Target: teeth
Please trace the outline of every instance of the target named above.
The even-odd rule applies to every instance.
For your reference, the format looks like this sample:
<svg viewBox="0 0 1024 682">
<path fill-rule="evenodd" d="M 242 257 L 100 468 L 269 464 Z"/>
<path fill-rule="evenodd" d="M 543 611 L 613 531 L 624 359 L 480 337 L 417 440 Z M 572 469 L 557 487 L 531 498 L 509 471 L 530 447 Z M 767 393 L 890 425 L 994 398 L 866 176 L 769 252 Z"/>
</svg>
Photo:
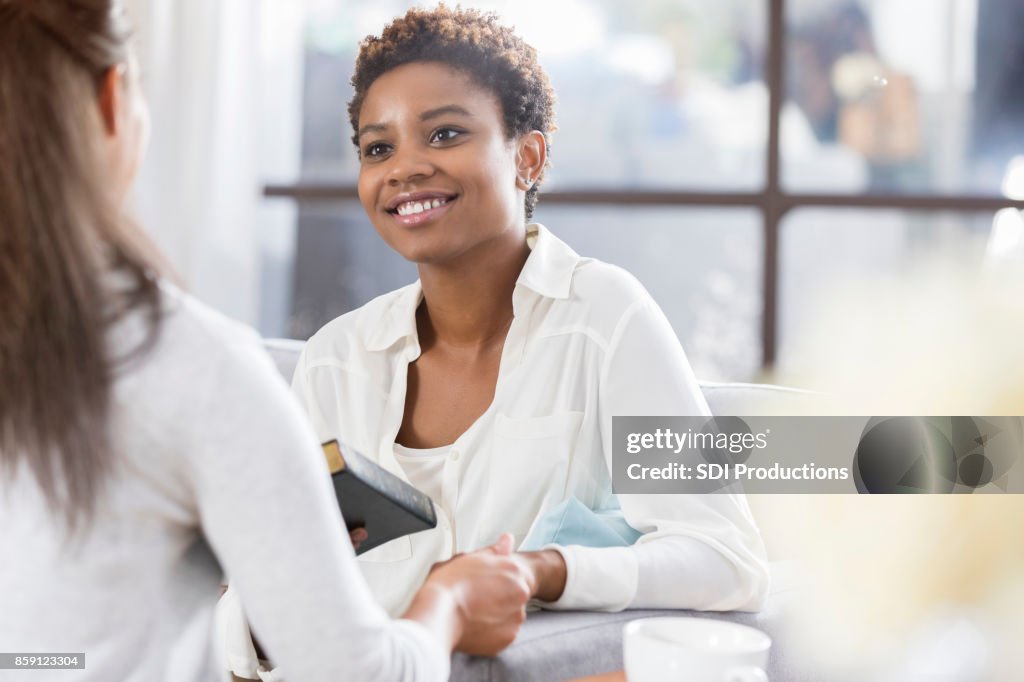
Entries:
<svg viewBox="0 0 1024 682">
<path fill-rule="evenodd" d="M 434 199 L 432 200 L 426 200 L 421 203 L 414 201 L 402 203 L 397 207 L 396 212 L 402 216 L 422 213 L 424 211 L 439 207 L 447 203 L 447 199 Z"/>
</svg>

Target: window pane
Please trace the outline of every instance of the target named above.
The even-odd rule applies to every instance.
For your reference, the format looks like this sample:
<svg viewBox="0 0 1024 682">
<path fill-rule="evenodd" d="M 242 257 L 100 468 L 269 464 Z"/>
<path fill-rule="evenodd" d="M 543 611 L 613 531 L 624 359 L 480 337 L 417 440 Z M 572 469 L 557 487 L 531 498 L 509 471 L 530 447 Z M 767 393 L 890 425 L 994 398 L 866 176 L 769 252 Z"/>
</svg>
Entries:
<svg viewBox="0 0 1024 682">
<path fill-rule="evenodd" d="M 902 283 L 920 275 L 916 267 L 937 256 L 955 257 L 955 262 L 969 272 L 993 264 L 991 246 L 986 259 L 986 247 L 994 219 L 991 213 L 916 212 L 892 210 L 803 209 L 792 212 L 781 225 L 780 246 L 780 269 L 779 368 L 786 372 L 800 372 L 802 359 L 794 354 L 803 334 L 810 333 L 825 315 L 841 315 L 843 311 L 835 309 L 836 296 L 841 294 L 844 307 L 852 305 L 859 311 L 870 311 L 878 295 L 877 287 L 866 288 L 862 285 L 883 282 Z M 898 335 L 900 330 L 882 329 L 880 333 Z"/>
<path fill-rule="evenodd" d="M 480 0 L 471 6 L 496 11 L 538 50 L 541 62 L 552 78 L 557 95 L 558 132 L 553 136 L 552 169 L 545 188 L 615 188 L 752 190 L 762 185 L 767 118 L 767 96 L 762 74 L 766 0 L 721 0 L 713 3 L 690 0 L 649 0 L 635 4 L 606 0 Z M 378 33 L 390 19 L 404 12 L 411 2 L 310 0 L 307 37 L 303 163 L 304 176 L 353 181 L 358 170 L 344 106 L 351 96 L 350 79 L 358 41 L 369 33 Z"/>
<path fill-rule="evenodd" d="M 1024 181 L 1024 166 L 1013 181 L 1012 163 L 1024 165 L 1024 77 L 1024 4 L 1017 0 L 790 0 L 787 4 L 787 101 L 782 118 L 783 183 L 789 191 L 860 193 L 864 192 L 1021 194 Z"/>
<path fill-rule="evenodd" d="M 542 199 L 535 217 L 581 254 L 621 266 L 639 279 L 664 311 L 680 339 L 698 377 L 707 380 L 750 380 L 758 373 L 760 361 L 760 325 L 762 304 L 761 259 L 763 244 L 761 216 L 754 210 L 720 209 L 631 208 L 544 206 Z"/>
<path fill-rule="evenodd" d="M 377 234 L 358 201 L 320 202 L 300 205 L 296 255 L 293 309 L 289 333 L 292 338 L 307 339 L 324 324 L 340 315 L 357 308 L 377 296 L 415 281 L 417 277 L 416 268 L 391 250 Z"/>
</svg>

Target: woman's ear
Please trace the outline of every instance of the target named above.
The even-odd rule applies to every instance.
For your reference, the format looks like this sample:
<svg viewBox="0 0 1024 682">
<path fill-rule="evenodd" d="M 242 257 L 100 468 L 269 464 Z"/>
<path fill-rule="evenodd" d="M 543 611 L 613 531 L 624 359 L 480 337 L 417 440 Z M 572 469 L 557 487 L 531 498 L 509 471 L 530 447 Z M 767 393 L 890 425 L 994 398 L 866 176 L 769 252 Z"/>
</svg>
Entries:
<svg viewBox="0 0 1024 682">
<path fill-rule="evenodd" d="M 535 130 L 521 135 L 518 142 L 517 157 L 517 184 L 522 190 L 526 191 L 533 187 L 543 171 L 545 165 L 547 149 L 546 138 L 542 132 Z"/>
<path fill-rule="evenodd" d="M 114 137 L 120 132 L 121 110 L 123 105 L 124 89 L 124 77 L 126 70 L 122 63 L 108 68 L 103 75 L 100 82 L 98 104 L 105 131 L 108 137 Z"/>
</svg>

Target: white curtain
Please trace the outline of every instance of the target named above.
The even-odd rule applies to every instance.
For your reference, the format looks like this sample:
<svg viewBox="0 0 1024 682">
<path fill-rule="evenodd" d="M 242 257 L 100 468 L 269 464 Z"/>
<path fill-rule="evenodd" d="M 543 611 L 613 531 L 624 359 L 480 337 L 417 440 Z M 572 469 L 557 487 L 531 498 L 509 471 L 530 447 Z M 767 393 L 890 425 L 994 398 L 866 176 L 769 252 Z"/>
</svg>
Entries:
<svg viewBox="0 0 1024 682">
<path fill-rule="evenodd" d="M 294 0 L 126 0 L 137 30 L 144 89 L 152 112 L 152 139 L 136 188 L 137 215 L 171 259 L 193 294 L 224 312 L 261 329 L 266 334 L 279 335 L 285 328 L 290 305 L 291 273 L 295 225 L 294 208 L 289 202 L 264 200 L 261 190 L 266 182 L 295 180 L 299 170 L 301 141 L 302 49 L 302 4 Z"/>
</svg>

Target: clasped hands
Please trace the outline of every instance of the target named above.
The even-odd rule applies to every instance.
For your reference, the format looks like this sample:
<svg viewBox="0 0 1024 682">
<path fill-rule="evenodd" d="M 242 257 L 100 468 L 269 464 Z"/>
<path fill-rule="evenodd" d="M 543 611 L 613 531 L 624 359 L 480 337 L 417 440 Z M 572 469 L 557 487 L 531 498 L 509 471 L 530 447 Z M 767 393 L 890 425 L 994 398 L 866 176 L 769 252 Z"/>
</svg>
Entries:
<svg viewBox="0 0 1024 682">
<path fill-rule="evenodd" d="M 556 601 L 564 590 L 566 579 L 566 566 L 561 554 L 553 549 L 530 552 L 514 552 L 513 536 L 505 532 L 495 544 L 472 552 L 455 554 L 451 559 L 433 564 L 423 589 L 440 586 L 455 599 L 461 628 L 455 644 L 456 650 L 475 655 L 493 656 L 511 644 L 525 618 L 527 601 L 532 598 L 548 602 Z M 355 547 L 368 538 L 365 529 L 357 528 L 349 533 Z"/>
</svg>

